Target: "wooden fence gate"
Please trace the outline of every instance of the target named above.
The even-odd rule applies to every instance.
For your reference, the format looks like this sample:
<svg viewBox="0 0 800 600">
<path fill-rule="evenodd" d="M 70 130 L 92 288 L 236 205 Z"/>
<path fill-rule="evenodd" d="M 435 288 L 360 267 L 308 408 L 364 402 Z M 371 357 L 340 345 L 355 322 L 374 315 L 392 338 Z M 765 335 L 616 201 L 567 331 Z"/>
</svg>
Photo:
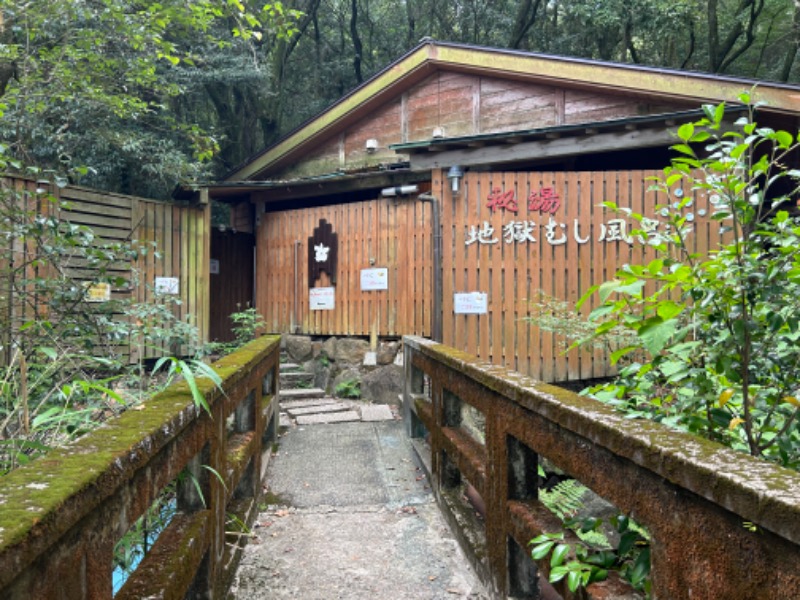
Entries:
<svg viewBox="0 0 800 600">
<path fill-rule="evenodd" d="M 70 186 L 60 187 L 27 179 L 6 177 L 0 180 L 0 190 L 6 203 L 16 202 L 19 210 L 28 214 L 29 218 L 54 217 L 65 223 L 90 227 L 97 238 L 97 243 L 136 241 L 150 249 L 133 263 L 124 261 L 111 264 L 109 275 L 120 276 L 128 283 L 111 289 L 112 298 L 130 298 L 141 303 L 153 299 L 156 280 L 173 284 L 174 296 L 181 301 L 171 309 L 178 319 L 187 320 L 199 328 L 202 339 L 207 339 L 209 316 L 208 280 L 210 243 L 210 208 L 206 205 L 176 204 Z M 0 344 L 0 361 L 6 362 L 11 330 L 41 313 L 45 299 L 32 297 L 27 304 L 14 295 L 13 265 L 24 266 L 26 279 L 52 276 L 52 266 L 36 263 L 36 245 L 33 240 L 20 238 L 9 229 L 0 240 Z M 66 273 L 79 285 L 97 280 L 98 276 L 80 257 L 72 257 L 66 267 Z M 174 349 L 160 347 L 138 347 L 134 346 L 119 349 L 134 362 L 138 359 L 159 356 Z"/>
</svg>

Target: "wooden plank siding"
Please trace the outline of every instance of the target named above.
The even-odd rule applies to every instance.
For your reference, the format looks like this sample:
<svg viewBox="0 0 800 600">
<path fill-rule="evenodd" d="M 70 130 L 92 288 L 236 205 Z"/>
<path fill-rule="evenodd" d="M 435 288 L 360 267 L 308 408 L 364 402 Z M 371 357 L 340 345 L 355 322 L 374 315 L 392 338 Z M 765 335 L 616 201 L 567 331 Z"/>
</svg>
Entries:
<svg viewBox="0 0 800 600">
<path fill-rule="evenodd" d="M 23 178 L 6 177 L 0 180 L 0 187 L 15 189 L 17 204 L 31 216 L 54 216 L 65 223 L 89 227 L 96 236 L 96 244 L 131 241 L 144 244 L 148 250 L 134 262 L 120 261 L 111 264 L 106 276 L 123 279 L 123 284 L 112 286 L 112 299 L 142 302 L 152 300 L 155 277 L 175 277 L 179 278 L 182 303 L 172 309 L 177 318 L 188 320 L 198 326 L 203 340 L 207 339 L 209 323 L 208 274 L 210 258 L 210 210 L 209 206 L 181 205 L 71 186 L 59 187 Z M 23 304 L 12 294 L 13 288 L 9 268 L 13 264 L 28 264 L 26 277 L 49 277 L 53 266 L 39 265 L 34 261 L 36 250 L 33 241 L 3 237 L 0 243 L 0 312 L 1 345 L 7 348 L 12 329 L 33 318 L 41 318 L 48 313 L 45 299 L 32 297 L 29 303 Z M 96 281 L 102 277 L 79 252 L 65 257 L 59 266 L 68 277 L 81 284 Z M 158 356 L 171 351 L 167 348 L 150 348 L 141 353 L 139 349 L 125 343 L 118 350 L 131 361 Z M 7 361 L 9 357 L 0 351 L 0 360 Z M 92 304 L 87 304 L 84 310 L 92 310 Z"/>
<path fill-rule="evenodd" d="M 136 302 L 151 302 L 156 299 L 155 286 L 156 277 L 177 278 L 179 287 L 176 298 L 181 302 L 171 306 L 172 312 L 179 319 L 197 327 L 202 341 L 208 340 L 211 314 L 209 287 L 210 282 L 211 236 L 209 205 L 178 205 L 160 201 L 136 198 L 134 204 L 134 222 L 130 237 L 149 248 L 134 264 L 139 282 L 132 293 Z M 181 355 L 192 351 L 189 347 L 145 346 L 132 345 L 131 350 L 131 360 L 148 359 L 170 354 Z"/>
<path fill-rule="evenodd" d="M 616 239 L 624 232 L 614 228 L 623 222 L 628 233 L 635 222 L 600 205 L 610 200 L 646 216 L 654 216 L 654 206 L 660 201 L 647 180 L 657 173 L 648 171 L 621 171 L 617 172 L 541 173 L 467 173 L 460 195 L 453 197 L 441 171 L 434 178 L 434 193 L 442 196 L 443 292 L 443 343 L 548 382 L 605 377 L 613 372 L 606 351 L 574 350 L 565 353 L 565 338 L 528 323 L 539 292 L 574 305 L 590 286 L 611 279 L 623 264 L 652 258 L 652 251 Z M 454 293 L 481 292 L 488 294 L 488 312 L 482 315 L 454 314 Z M 698 217 L 696 231 L 692 237 L 696 251 L 704 251 L 719 240 L 718 226 L 707 218 Z M 554 215 L 528 210 L 527 197 L 550 188 L 558 195 L 561 205 Z M 487 207 L 490 192 L 497 190 L 513 192 L 519 211 Z M 522 222 L 535 225 L 529 230 L 535 241 L 509 241 L 504 226 Z M 695 207 L 710 212 L 707 197 L 695 197 Z M 586 315 L 598 304 L 595 297 L 583 307 Z M 483 231 L 486 243 L 470 240 Z"/>
<path fill-rule="evenodd" d="M 529 82 L 450 71 L 438 71 L 413 86 L 399 98 L 389 100 L 368 115 L 350 124 L 343 130 L 320 141 L 300 159 L 270 175 L 270 179 L 292 179 L 341 171 L 357 171 L 405 159 L 387 147 L 392 144 L 430 140 L 436 128 L 442 128 L 445 137 L 453 137 L 524 130 L 562 125 L 608 120 L 694 108 L 697 104 L 654 102 L 623 95 L 593 91 L 575 91 Z M 367 139 L 377 139 L 378 147 L 374 152 L 367 152 L 364 147 Z"/>
<path fill-rule="evenodd" d="M 262 214 L 257 239 L 256 307 L 265 319 L 269 332 L 283 333 L 294 332 L 312 335 L 399 336 L 414 331 L 421 335 L 430 335 L 430 307 L 432 303 L 431 205 L 414 199 L 383 199 Z M 335 287 L 335 308 L 331 310 L 309 310 L 308 239 L 324 217 L 338 235 L 338 263 L 335 285 L 327 273 L 323 273 L 313 287 Z M 388 290 L 361 291 L 361 269 L 388 268 Z"/>
</svg>

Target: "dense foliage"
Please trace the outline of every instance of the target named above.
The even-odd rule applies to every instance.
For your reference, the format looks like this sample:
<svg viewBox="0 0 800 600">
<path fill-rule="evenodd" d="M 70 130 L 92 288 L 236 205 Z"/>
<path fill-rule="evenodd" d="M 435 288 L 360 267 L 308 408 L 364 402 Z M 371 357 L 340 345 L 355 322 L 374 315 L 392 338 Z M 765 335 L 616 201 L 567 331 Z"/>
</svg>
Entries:
<svg viewBox="0 0 800 600">
<path fill-rule="evenodd" d="M 724 105 L 705 107 L 706 117 L 696 123 L 682 126 L 677 133 L 682 142 L 673 148 L 680 153 L 655 186 L 664 202 L 656 208 L 660 226 L 637 232 L 658 256 L 648 263 L 624 265 L 613 280 L 594 287 L 585 297 L 597 292 L 602 303 L 591 315 L 599 323 L 595 336 L 619 326 L 631 331 L 633 343 L 612 353 L 613 359 L 632 358 L 617 380 L 592 390 L 597 397 L 620 407 L 633 416 L 645 416 L 794 468 L 800 468 L 800 316 L 797 310 L 800 293 L 800 228 L 796 205 L 800 184 L 800 170 L 787 168 L 787 159 L 800 149 L 800 135 L 758 126 L 753 115 L 741 118 L 731 132 L 723 125 Z M 723 226 L 723 243 L 705 255 L 693 253 L 691 238 L 696 209 L 694 203 L 697 195 L 707 195 L 713 209 L 711 217 Z M 645 216 L 629 214 L 640 222 Z"/>
<path fill-rule="evenodd" d="M 494 2 L 418 0 L 290 0 L 265 4 L 244 0 L 145 3 L 127 0 L 66 0 L 59 2 L 0 0 L 0 93 L 8 109 L 0 124 L 0 138 L 19 160 L 67 172 L 76 167 L 91 167 L 81 178 L 86 185 L 154 197 L 166 197 L 177 182 L 219 176 L 329 104 L 429 36 L 440 40 L 787 81 L 800 81 L 797 53 L 800 40 L 800 7 L 791 0 L 632 0 L 586 1 L 499 0 Z"/>
</svg>

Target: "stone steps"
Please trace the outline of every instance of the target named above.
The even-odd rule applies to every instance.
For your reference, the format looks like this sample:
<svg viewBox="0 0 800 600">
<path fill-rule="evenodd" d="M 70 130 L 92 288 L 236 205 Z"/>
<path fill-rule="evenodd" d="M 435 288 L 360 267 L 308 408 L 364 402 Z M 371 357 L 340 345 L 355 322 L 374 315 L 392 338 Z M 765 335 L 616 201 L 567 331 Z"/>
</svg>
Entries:
<svg viewBox="0 0 800 600">
<path fill-rule="evenodd" d="M 358 401 L 337 399 L 327 396 L 325 390 L 314 387 L 300 387 L 314 384 L 314 374 L 304 370 L 301 365 L 289 362 L 285 357 L 280 365 L 280 426 L 285 427 L 352 422 L 376 422 L 396 419 L 396 415 L 388 405 L 380 404 L 368 404 Z"/>
<path fill-rule="evenodd" d="M 285 389 L 281 385 L 280 396 L 281 402 L 288 400 L 311 399 L 325 397 L 325 390 L 318 388 L 307 388 Z"/>
<path fill-rule="evenodd" d="M 312 388 L 314 381 L 314 374 L 306 371 L 292 371 L 288 372 L 281 372 L 281 383 L 282 389 Z"/>
</svg>

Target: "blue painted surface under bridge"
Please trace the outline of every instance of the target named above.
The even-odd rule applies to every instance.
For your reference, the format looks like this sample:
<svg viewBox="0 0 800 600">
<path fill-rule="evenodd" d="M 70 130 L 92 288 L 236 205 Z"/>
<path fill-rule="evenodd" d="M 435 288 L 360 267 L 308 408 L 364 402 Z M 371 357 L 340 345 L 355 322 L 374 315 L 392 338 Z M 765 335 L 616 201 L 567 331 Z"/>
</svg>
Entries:
<svg viewBox="0 0 800 600">
<path fill-rule="evenodd" d="M 475 576 L 438 509 L 423 471 L 418 464 L 401 420 L 293 426 L 281 438 L 277 453 L 270 461 L 267 478 L 269 504 L 259 517 L 235 580 L 231 595 L 237 599 L 269 600 L 287 598 L 369 600 L 381 598 L 422 600 L 426 599 L 491 598 Z"/>
</svg>

